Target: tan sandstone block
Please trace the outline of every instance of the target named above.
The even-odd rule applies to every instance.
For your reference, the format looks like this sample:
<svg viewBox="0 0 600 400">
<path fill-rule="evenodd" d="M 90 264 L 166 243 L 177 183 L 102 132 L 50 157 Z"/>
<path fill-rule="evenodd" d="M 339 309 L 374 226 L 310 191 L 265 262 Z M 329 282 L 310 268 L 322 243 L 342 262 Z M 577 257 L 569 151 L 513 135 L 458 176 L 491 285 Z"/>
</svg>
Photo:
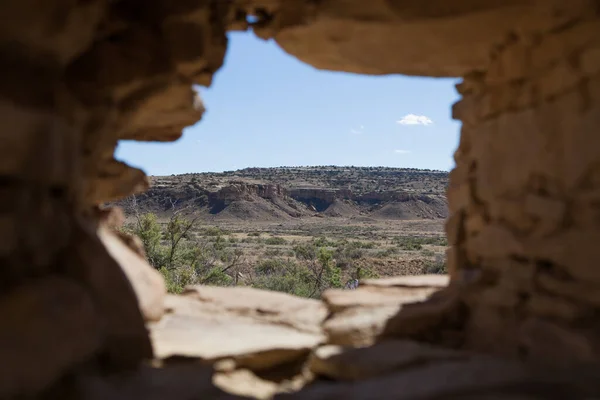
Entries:
<svg viewBox="0 0 600 400">
<path fill-rule="evenodd" d="M 83 287 L 73 281 L 56 277 L 47 277 L 30 283 L 0 295 L 0 315 L 2 315 L 2 327 L 0 331 L 0 353 L 2 357 L 0 364 L 0 397 L 5 398 L 33 395 L 42 390 L 59 378 L 70 369 L 91 358 L 101 347 L 104 339 L 102 319 L 95 308 L 92 299 Z"/>
<path fill-rule="evenodd" d="M 489 224 L 476 236 L 467 241 L 466 246 L 470 256 L 492 258 L 505 257 L 511 255 L 517 255 L 524 254 L 525 250 L 525 246 L 517 238 L 514 233 L 504 226 L 497 224 Z"/>
<path fill-rule="evenodd" d="M 41 0 L 25 0 L 23 1 L 8 1 L 0 3 L 0 15 L 4 16 L 3 20 L 2 39 L 7 42 L 18 41 L 36 49 L 41 53 L 53 54 L 63 66 L 83 51 L 93 40 L 99 22 L 103 18 L 106 6 L 102 1 L 88 1 L 81 3 L 75 3 L 62 1 L 54 2 L 48 2 Z"/>
<path fill-rule="evenodd" d="M 272 381 L 262 379 L 249 370 L 245 369 L 238 369 L 238 370 L 226 372 L 217 372 L 212 379 L 216 387 L 220 388 L 225 392 L 240 396 L 246 396 L 253 399 L 266 400 L 271 399 L 278 391 L 278 384 Z"/>
<path fill-rule="evenodd" d="M 322 296 L 324 302 L 327 306 L 330 312 L 340 312 L 351 308 L 383 306 L 401 304 L 422 301 L 438 290 L 440 286 L 410 286 L 400 286 L 376 287 L 362 286 L 355 290 L 330 289 L 325 291 Z"/>
<path fill-rule="evenodd" d="M 539 293 L 533 293 L 531 297 L 526 304 L 526 310 L 532 315 L 544 318 L 553 318 L 564 321 L 574 321 L 583 316 L 588 312 L 590 312 L 591 308 L 582 306 L 571 301 L 559 297 L 546 295 Z"/>
<path fill-rule="evenodd" d="M 435 361 L 444 361 L 464 358 L 465 356 L 458 352 L 447 349 L 439 348 L 411 341 L 390 340 L 367 347 L 355 348 L 346 348 L 341 346 L 331 345 L 322 346 L 316 349 L 309 360 L 309 367 L 314 374 L 332 379 L 354 381 L 363 380 L 382 375 L 420 363 Z"/>
<path fill-rule="evenodd" d="M 544 273 L 541 273 L 536 275 L 536 281 L 540 288 L 553 294 L 580 302 L 595 307 L 600 307 L 600 285 L 595 284 L 585 281 L 567 281 Z"/>
<path fill-rule="evenodd" d="M 521 325 L 519 334 L 521 343 L 527 347 L 528 351 L 528 357 L 537 361 L 546 361 L 554 364 L 560 362 L 566 363 L 579 362 L 586 362 L 597 360 L 598 355 L 592 339 L 572 328 L 567 326 L 562 326 L 554 322 L 540 318 L 534 317 L 528 319 Z"/>
<path fill-rule="evenodd" d="M 575 88 L 582 81 L 582 77 L 579 71 L 569 64 L 568 60 L 565 59 L 552 66 L 552 67 L 536 75 L 534 81 L 542 98 L 549 99 Z"/>
<path fill-rule="evenodd" d="M 536 228 L 536 233 L 544 235 L 552 233 L 559 229 L 567 211 L 567 206 L 564 200 L 532 194 L 527 194 L 524 200 L 524 207 L 527 214 L 535 218 L 537 223 Z"/>
<path fill-rule="evenodd" d="M 546 260 L 551 263 L 559 266 L 563 266 L 573 280 L 577 281 L 584 282 L 590 285 L 600 285 L 600 270 L 596 261 L 600 258 L 600 232 L 596 229 L 591 227 L 586 229 L 570 229 L 549 237 L 538 238 L 534 237 L 526 239 L 525 245 L 529 254 L 533 257 L 542 260 Z"/>
<path fill-rule="evenodd" d="M 160 319 L 165 311 L 165 297 L 167 292 L 163 277 L 159 272 L 149 265 L 147 261 L 128 247 L 121 239 L 107 228 L 101 226 L 98 231 L 98 235 L 111 257 L 120 265 L 130 282 L 136 294 L 140 308 L 146 321 L 154 321 Z"/>
<path fill-rule="evenodd" d="M 418 275 L 400 276 L 376 279 L 366 279 L 361 281 L 361 286 L 384 287 L 391 287 L 415 289 L 421 288 L 440 289 L 447 287 L 449 283 L 449 279 L 447 275 L 437 274 L 425 274 L 423 275 Z"/>
<path fill-rule="evenodd" d="M 461 304 L 460 294 L 457 288 L 452 285 L 444 289 L 437 291 L 424 301 L 403 304 L 399 311 L 387 321 L 380 337 L 385 338 L 417 337 L 421 334 L 429 332 L 436 329 L 441 326 L 446 322 L 454 319 Z"/>
<path fill-rule="evenodd" d="M 352 308 L 342 312 L 335 314 L 324 322 L 323 329 L 327 336 L 327 343 L 332 344 L 346 346 L 365 346 L 372 345 L 384 331 L 389 320 L 397 314 L 401 309 L 402 305 L 392 305 L 382 306 L 380 305 L 372 308 L 364 307 Z"/>
<path fill-rule="evenodd" d="M 585 50 L 580 56 L 580 67 L 585 77 L 586 76 L 594 76 L 600 73 L 600 45 L 596 45 L 598 46 Z M 600 35 L 600 31 L 598 34 Z"/>
<path fill-rule="evenodd" d="M 223 310 L 230 313 L 249 316 L 268 322 L 291 326 L 301 331 L 321 334 L 321 325 L 327 316 L 328 310 L 321 301 L 293 296 L 286 293 L 256 289 L 248 287 L 222 287 L 197 285 L 187 287 L 183 294 L 184 297 L 196 300 L 196 304 L 216 310 Z"/>
<path fill-rule="evenodd" d="M 159 321 L 149 325 L 156 357 L 163 359 L 173 356 L 180 356 L 197 359 L 209 363 L 225 359 L 233 359 L 238 367 L 246 367 L 252 370 L 263 370 L 302 358 L 312 349 L 325 341 L 323 334 L 297 328 L 304 325 L 300 322 L 295 326 L 283 318 L 271 319 L 268 311 L 269 303 L 268 299 L 261 314 L 259 305 L 256 313 L 246 312 L 240 308 L 228 308 L 189 296 L 169 296 L 168 306 L 171 311 Z M 231 291 L 229 297 L 242 304 L 245 298 L 236 296 L 235 291 Z M 278 302 L 278 293 L 272 293 L 276 296 L 270 303 Z M 287 315 L 290 320 L 295 315 Z"/>
<path fill-rule="evenodd" d="M 543 36 L 541 42 L 532 49 L 532 64 L 533 68 L 538 69 L 546 68 L 552 64 L 565 59 L 575 53 L 583 50 L 589 46 L 593 46 L 594 42 L 598 43 L 598 37 L 600 33 L 600 29 L 596 20 L 592 20 L 587 21 L 574 24 L 570 29 L 564 30 L 551 34 L 547 34 Z"/>
<path fill-rule="evenodd" d="M 485 77 L 486 82 L 490 85 L 506 84 L 508 82 L 525 78 L 530 74 L 531 62 L 531 46 L 522 39 L 512 43 L 501 49 L 491 63 Z"/>
<path fill-rule="evenodd" d="M 76 220 L 72 227 L 73 232 L 69 246 L 64 257 L 65 273 L 82 284 L 88 289 L 96 310 L 101 315 L 104 322 L 104 331 L 106 336 L 103 348 L 103 357 L 108 366 L 114 371 L 125 370 L 136 367 L 143 361 L 152 358 L 152 348 L 136 294 L 126 274 L 121 267 L 108 252 L 104 244 L 97 235 L 96 226 L 83 220 Z"/>
<path fill-rule="evenodd" d="M 465 125 L 471 127 L 475 125 L 480 120 L 481 108 L 479 101 L 479 97 L 472 94 L 467 94 L 467 95 L 454 103 L 451 108 L 452 119 L 459 120 Z"/>
<path fill-rule="evenodd" d="M 519 363 L 485 357 L 468 357 L 463 360 L 441 360 L 435 362 L 412 365 L 395 372 L 377 377 L 356 382 L 339 382 L 321 381 L 307 387 L 297 393 L 287 396 L 275 397 L 275 399 L 304 400 L 336 400 L 393 399 L 397 400 L 440 399 L 448 398 L 463 399 L 470 395 L 472 399 L 487 399 L 486 394 L 502 393 L 506 389 L 514 389 L 527 382 L 528 375 L 524 367 Z"/>
</svg>

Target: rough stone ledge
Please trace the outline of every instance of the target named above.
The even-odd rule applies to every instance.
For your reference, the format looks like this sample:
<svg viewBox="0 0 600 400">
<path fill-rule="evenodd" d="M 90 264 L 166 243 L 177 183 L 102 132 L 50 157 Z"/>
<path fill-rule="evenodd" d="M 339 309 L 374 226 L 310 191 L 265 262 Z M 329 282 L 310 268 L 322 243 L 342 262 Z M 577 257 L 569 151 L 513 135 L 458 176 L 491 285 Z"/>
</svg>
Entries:
<svg viewBox="0 0 600 400">
<path fill-rule="evenodd" d="M 143 367 L 134 373 L 104 377 L 89 375 L 78 378 L 78 389 L 85 399 L 194 399 L 201 395 L 203 399 L 288 399 L 311 400 L 366 399 L 518 399 L 565 398 L 580 399 L 599 394 L 598 365 L 588 365 L 560 374 L 555 371 L 546 371 L 514 361 L 402 339 L 404 325 L 407 332 L 414 333 L 414 326 L 426 321 L 427 329 L 444 318 L 454 300 L 452 287 L 436 291 L 448 278 L 423 276 L 419 277 L 399 277 L 367 282 L 359 289 L 342 293 L 332 290 L 325 293 L 323 302 L 299 298 L 285 294 L 243 287 L 189 286 L 183 295 L 167 295 L 164 308 L 166 313 L 159 321 L 148 322 L 156 357 L 154 367 Z M 333 319 L 348 331 L 368 340 L 333 344 L 339 337 L 327 335 Z M 395 325 L 395 335 L 386 336 L 361 320 L 359 314 L 369 321 L 375 315 L 381 319 L 380 329 Z M 382 289 L 384 302 L 373 302 L 373 294 Z M 435 290 L 422 302 L 424 286 Z M 401 294 L 384 290 L 401 287 Z"/>
<path fill-rule="evenodd" d="M 272 398 L 276 393 L 296 392 L 320 376 L 338 377 L 351 376 L 362 378 L 379 375 L 385 371 L 438 356 L 447 359 L 453 359 L 457 356 L 449 350 L 436 351 L 412 342 L 384 342 L 371 353 L 367 350 L 356 359 L 351 356 L 341 362 L 333 362 L 322 355 L 333 348 L 340 352 L 344 349 L 370 346 L 381 340 L 389 322 L 402 313 L 403 307 L 408 307 L 410 318 L 404 322 L 408 327 L 415 322 L 430 321 L 429 326 L 440 321 L 440 315 L 447 310 L 425 306 L 421 315 L 409 307 L 421 304 L 449 282 L 446 276 L 423 275 L 364 281 L 362 286 L 353 291 L 329 290 L 324 293 L 322 301 L 300 298 L 286 294 L 244 287 L 230 287 L 190 286 L 180 295 L 167 295 L 164 307 L 166 314 L 158 321 L 148 323 L 156 358 L 164 365 L 193 362 L 214 366 L 214 383 L 230 393 L 258 398 Z M 382 350 L 392 357 L 382 364 L 377 359 Z M 402 337 L 399 326 L 397 321 L 395 334 Z"/>
</svg>

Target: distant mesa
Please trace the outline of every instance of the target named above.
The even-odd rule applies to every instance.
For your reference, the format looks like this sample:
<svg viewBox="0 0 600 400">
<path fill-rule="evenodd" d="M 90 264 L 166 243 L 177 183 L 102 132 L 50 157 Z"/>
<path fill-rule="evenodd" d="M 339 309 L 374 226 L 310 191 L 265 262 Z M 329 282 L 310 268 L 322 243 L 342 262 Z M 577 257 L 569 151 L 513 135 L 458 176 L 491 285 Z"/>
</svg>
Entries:
<svg viewBox="0 0 600 400">
<path fill-rule="evenodd" d="M 129 213 L 133 212 L 132 206 L 143 212 L 153 212 L 160 215 L 166 215 L 183 208 L 205 220 L 278 221 L 310 217 L 391 220 L 438 219 L 449 216 L 445 192 L 448 181 L 448 173 L 443 171 L 374 167 L 286 167 L 282 168 L 247 168 L 242 170 L 219 173 L 205 173 L 150 177 L 151 187 L 146 193 L 137 196 L 134 203 L 131 198 L 117 202 Z"/>
</svg>

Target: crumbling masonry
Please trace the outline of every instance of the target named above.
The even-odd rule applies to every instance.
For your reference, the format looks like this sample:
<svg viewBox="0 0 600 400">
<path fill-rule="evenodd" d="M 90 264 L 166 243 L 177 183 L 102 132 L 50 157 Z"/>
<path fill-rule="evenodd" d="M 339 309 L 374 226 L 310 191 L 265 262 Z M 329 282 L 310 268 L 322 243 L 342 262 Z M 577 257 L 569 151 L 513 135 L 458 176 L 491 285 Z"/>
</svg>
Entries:
<svg viewBox="0 0 600 400">
<path fill-rule="evenodd" d="M 600 1 L 592 0 L 33 0 L 0 1 L 0 113 L 3 125 L 0 137 L 0 316 L 0 398 L 153 399 L 295 398 L 299 399 L 578 398 L 599 392 L 600 330 Z M 119 235 L 111 228 L 119 223 L 119 213 L 94 206 L 144 190 L 148 186 L 144 173 L 112 158 L 118 140 L 172 141 L 202 116 L 203 106 L 192 92 L 191 84 L 209 85 L 226 52 L 226 31 L 249 29 L 263 39 L 274 39 L 287 52 L 318 68 L 368 74 L 400 74 L 464 78 L 457 88 L 463 98 L 453 106 L 453 115 L 463 123 L 448 195 L 451 215 L 448 221 L 450 283 L 439 277 L 398 278 L 366 282 L 357 291 L 327 292 L 321 302 L 243 288 L 193 287 L 181 296 L 167 296 L 161 279 L 135 251 L 135 239 Z"/>
</svg>

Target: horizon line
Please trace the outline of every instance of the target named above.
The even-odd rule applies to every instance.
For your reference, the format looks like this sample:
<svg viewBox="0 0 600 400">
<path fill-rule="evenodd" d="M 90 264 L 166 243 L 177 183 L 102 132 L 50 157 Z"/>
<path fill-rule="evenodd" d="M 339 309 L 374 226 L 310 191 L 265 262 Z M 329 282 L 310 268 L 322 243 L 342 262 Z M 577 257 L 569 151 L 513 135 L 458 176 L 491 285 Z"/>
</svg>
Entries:
<svg viewBox="0 0 600 400">
<path fill-rule="evenodd" d="M 384 169 L 407 170 L 425 171 L 443 173 L 450 173 L 451 168 L 444 170 L 425 168 L 403 167 L 377 166 L 364 166 L 342 165 L 299 165 L 295 166 L 288 166 L 266 167 L 260 167 L 254 166 L 235 169 L 230 170 L 216 171 L 189 172 L 181 173 L 175 173 L 163 175 L 154 175 L 148 174 L 149 177 L 156 176 L 177 176 L 182 175 L 205 174 L 220 174 L 236 172 L 251 169 L 290 169 L 313 168 L 324 168 L 328 167 L 341 168 L 370 169 Z"/>
</svg>

